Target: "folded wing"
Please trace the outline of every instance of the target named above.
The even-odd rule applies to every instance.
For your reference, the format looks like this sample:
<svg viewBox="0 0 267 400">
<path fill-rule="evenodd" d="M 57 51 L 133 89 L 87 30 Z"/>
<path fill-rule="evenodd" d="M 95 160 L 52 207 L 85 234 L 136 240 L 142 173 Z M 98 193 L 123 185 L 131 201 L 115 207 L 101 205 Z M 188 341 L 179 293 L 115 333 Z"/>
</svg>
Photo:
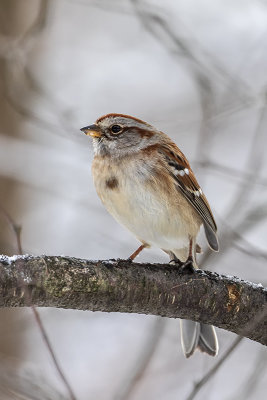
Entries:
<svg viewBox="0 0 267 400">
<path fill-rule="evenodd" d="M 167 167 L 174 179 L 178 189 L 183 193 L 185 197 L 197 211 L 202 218 L 205 232 L 208 243 L 212 250 L 217 251 L 219 250 L 218 240 L 216 235 L 217 227 L 208 202 L 197 181 L 187 159 L 174 143 L 172 143 L 165 146 L 160 147 L 159 151 L 163 156 Z"/>
</svg>

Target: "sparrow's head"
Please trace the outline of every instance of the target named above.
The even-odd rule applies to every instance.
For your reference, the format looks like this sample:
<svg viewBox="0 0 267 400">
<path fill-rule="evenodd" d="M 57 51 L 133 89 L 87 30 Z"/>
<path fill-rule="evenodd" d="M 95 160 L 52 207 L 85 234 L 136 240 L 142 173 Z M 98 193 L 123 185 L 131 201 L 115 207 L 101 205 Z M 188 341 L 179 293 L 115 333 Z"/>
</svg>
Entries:
<svg viewBox="0 0 267 400">
<path fill-rule="evenodd" d="M 85 134 L 93 137 L 94 150 L 95 154 L 117 156 L 119 157 L 136 152 L 153 144 L 157 143 L 159 135 L 163 135 L 158 130 L 145 122 L 136 118 L 127 115 L 117 114 L 109 114 L 99 118 L 95 123 L 95 124 L 87 126 L 81 129 Z"/>
</svg>

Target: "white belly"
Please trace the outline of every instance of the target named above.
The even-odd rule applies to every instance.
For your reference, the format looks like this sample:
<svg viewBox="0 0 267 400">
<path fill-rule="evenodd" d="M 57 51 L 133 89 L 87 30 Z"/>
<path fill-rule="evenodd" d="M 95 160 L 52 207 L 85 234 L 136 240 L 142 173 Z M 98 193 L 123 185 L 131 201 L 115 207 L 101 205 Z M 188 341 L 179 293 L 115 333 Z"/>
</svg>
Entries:
<svg viewBox="0 0 267 400">
<path fill-rule="evenodd" d="M 145 186 L 140 184 L 140 179 L 139 181 L 123 174 L 120 174 L 116 171 L 119 183 L 117 188 L 111 189 L 106 187 L 106 179 L 95 179 L 95 183 L 98 194 L 107 209 L 117 221 L 126 227 L 141 241 L 149 245 L 158 247 L 167 250 L 179 249 L 188 246 L 189 239 L 189 235 L 186 222 L 182 219 L 178 209 L 174 210 L 172 206 L 162 198 L 156 193 Z M 112 176 L 112 169 L 109 169 L 110 176 Z"/>
</svg>

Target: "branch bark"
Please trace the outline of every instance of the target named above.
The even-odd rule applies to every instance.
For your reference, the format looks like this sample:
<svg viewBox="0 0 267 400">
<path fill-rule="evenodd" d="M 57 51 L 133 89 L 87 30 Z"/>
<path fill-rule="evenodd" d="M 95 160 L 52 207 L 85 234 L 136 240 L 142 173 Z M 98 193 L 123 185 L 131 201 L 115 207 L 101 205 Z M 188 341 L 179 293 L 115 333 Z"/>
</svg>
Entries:
<svg viewBox="0 0 267 400">
<path fill-rule="evenodd" d="M 267 345 L 266 312 L 267 289 L 261 286 L 232 277 L 220 275 L 206 271 L 198 270 L 192 273 L 181 272 L 175 266 L 160 264 L 145 264 L 133 263 L 127 260 L 92 261 L 67 257 L 45 256 L 32 257 L 34 256 L 0 256 L 0 307 L 20 307 L 27 306 L 29 293 L 31 297 L 31 303 L 39 307 L 57 307 L 61 308 L 109 312 L 123 312 L 158 315 L 171 318 L 185 318 L 217 326 L 258 342 Z"/>
</svg>

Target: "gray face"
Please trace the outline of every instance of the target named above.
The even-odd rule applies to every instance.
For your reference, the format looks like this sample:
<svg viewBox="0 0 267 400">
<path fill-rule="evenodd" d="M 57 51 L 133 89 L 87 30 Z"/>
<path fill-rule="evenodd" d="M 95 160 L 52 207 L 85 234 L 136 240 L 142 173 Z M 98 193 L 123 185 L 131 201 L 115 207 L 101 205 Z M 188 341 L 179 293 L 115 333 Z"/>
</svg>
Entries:
<svg viewBox="0 0 267 400">
<path fill-rule="evenodd" d="M 153 127 L 145 122 L 134 118 L 117 114 L 110 114 L 97 120 L 95 125 L 99 131 L 99 137 L 93 137 L 94 150 L 96 154 L 109 155 L 116 157 L 120 157 L 140 150 L 157 142 L 158 131 Z"/>
</svg>

